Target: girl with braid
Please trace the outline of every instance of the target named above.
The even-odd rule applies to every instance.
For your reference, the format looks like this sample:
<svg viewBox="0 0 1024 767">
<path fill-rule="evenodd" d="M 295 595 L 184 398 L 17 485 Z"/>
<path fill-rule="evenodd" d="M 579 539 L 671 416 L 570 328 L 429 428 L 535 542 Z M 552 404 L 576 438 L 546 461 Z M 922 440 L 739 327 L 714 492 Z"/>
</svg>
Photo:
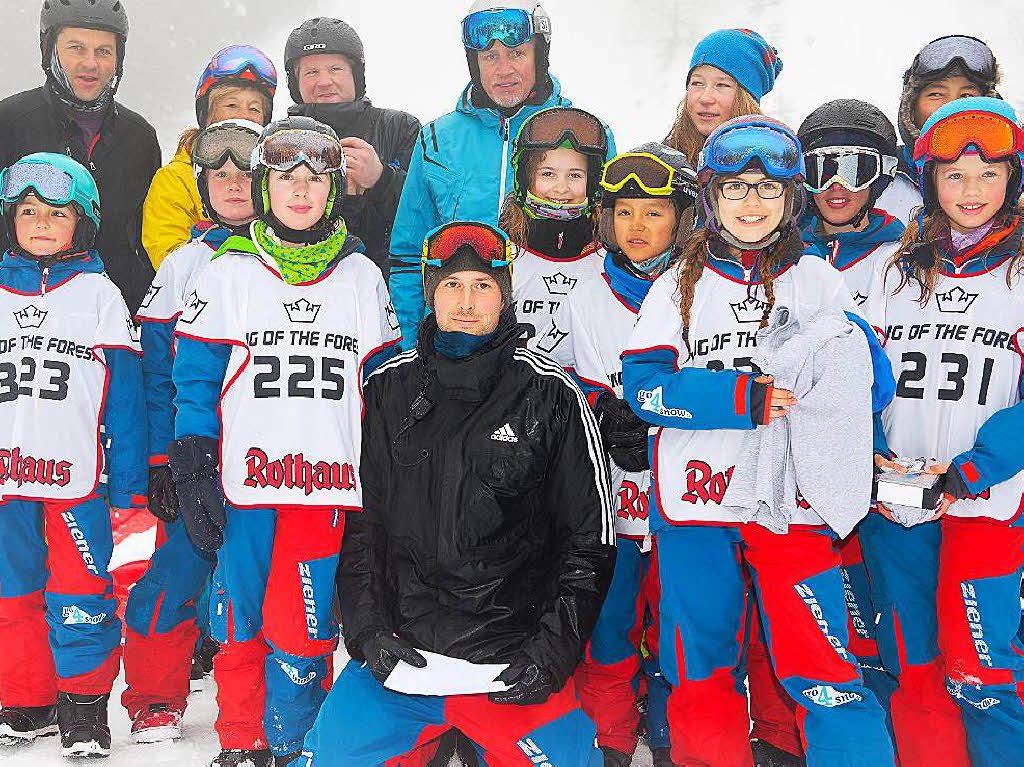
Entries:
<svg viewBox="0 0 1024 767">
<path fill-rule="evenodd" d="M 809 765 L 872 767 L 895 762 L 883 710 L 865 683 L 848 645 L 846 607 L 835 541 L 840 534 L 800 495 L 781 533 L 722 501 L 739 462 L 745 432 L 785 418 L 801 402 L 752 365 L 758 329 L 765 327 L 776 304 L 805 320 L 829 309 L 856 339 L 875 336 L 861 318 L 839 273 L 819 257 L 804 258 L 796 223 L 804 205 L 804 166 L 799 142 L 788 126 L 762 115 L 730 119 L 711 133 L 700 156 L 698 174 L 707 224 L 688 238 L 678 264 L 654 281 L 622 358 L 624 397 L 638 416 L 652 424 L 650 526 L 660 555 L 660 639 L 662 670 L 672 687 L 668 708 L 673 763 L 742 767 L 752 765 L 747 704 L 742 683 L 742 645 L 749 630 L 750 594 L 755 595 L 775 671 L 789 695 L 804 709 L 798 719 Z M 851 370 L 850 380 L 869 386 L 873 355 L 860 348 L 860 370 Z M 840 472 L 862 471 L 870 483 L 870 446 L 864 444 L 863 465 L 835 467 Z M 871 392 L 885 401 L 883 370 Z M 861 414 L 869 434 L 870 413 Z"/>
</svg>

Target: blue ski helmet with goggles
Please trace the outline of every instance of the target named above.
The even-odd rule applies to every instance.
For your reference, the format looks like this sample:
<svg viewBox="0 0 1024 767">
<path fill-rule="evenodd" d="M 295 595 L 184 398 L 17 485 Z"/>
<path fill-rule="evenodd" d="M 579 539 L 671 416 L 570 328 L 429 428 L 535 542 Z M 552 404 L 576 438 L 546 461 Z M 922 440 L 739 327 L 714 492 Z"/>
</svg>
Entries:
<svg viewBox="0 0 1024 767">
<path fill-rule="evenodd" d="M 73 205 L 80 218 L 76 227 L 70 250 L 56 256 L 88 251 L 92 248 L 101 222 L 99 193 L 94 178 L 84 166 L 64 154 L 41 152 L 27 155 L 0 172 L 0 205 L 12 247 L 18 247 L 13 224 L 15 206 L 29 194 L 33 194 L 47 204 L 56 206 Z"/>
<path fill-rule="evenodd" d="M 498 42 L 508 48 L 515 48 L 536 37 L 535 62 L 537 85 L 541 85 L 547 80 L 551 34 L 551 20 L 547 12 L 537 0 L 474 0 L 462 21 L 462 38 L 473 84 L 481 89 L 477 55 Z"/>
<path fill-rule="evenodd" d="M 782 122 L 764 115 L 744 115 L 724 122 L 709 135 L 699 156 L 697 172 L 701 186 L 701 198 L 709 229 L 730 245 L 745 250 L 754 250 L 766 247 L 779 240 L 785 232 L 793 228 L 803 211 L 806 199 L 803 184 L 806 174 L 805 165 L 800 143 L 795 133 Z M 732 236 L 721 224 L 718 213 L 717 197 L 719 182 L 723 176 L 737 176 L 749 170 L 762 171 L 769 179 L 786 182 L 788 203 L 779 225 L 770 235 L 756 243 L 743 242 Z"/>
</svg>

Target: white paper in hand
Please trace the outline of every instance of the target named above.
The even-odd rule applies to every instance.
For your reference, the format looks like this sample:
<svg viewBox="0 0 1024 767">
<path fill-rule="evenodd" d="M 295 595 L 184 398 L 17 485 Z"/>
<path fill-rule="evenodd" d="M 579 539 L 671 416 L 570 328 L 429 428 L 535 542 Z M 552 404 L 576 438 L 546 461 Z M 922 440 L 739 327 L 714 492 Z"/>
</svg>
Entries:
<svg viewBox="0 0 1024 767">
<path fill-rule="evenodd" d="M 408 694 L 441 696 L 467 694 L 478 694 L 508 690 L 508 686 L 494 679 L 507 668 L 509 664 L 477 664 L 416 648 L 427 661 L 426 668 L 417 668 L 401 660 L 383 683 L 386 688 Z"/>
</svg>

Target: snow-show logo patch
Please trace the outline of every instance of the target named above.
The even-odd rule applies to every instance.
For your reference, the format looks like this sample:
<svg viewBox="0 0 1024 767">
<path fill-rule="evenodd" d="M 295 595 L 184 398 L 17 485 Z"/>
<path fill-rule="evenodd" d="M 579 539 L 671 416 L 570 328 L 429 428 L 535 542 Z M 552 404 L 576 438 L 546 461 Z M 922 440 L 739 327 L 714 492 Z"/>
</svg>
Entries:
<svg viewBox="0 0 1024 767">
<path fill-rule="evenodd" d="M 574 288 L 578 280 L 563 273 L 559 272 L 554 274 L 541 277 L 542 278 L 549 293 L 553 295 L 558 295 L 565 296 Z"/>
<path fill-rule="evenodd" d="M 319 312 L 323 304 L 313 304 L 305 298 L 300 298 L 293 302 L 282 304 L 285 310 L 289 320 L 293 323 L 306 324 L 311 324 L 315 322 Z"/>
<path fill-rule="evenodd" d="M 637 395 L 638 401 L 642 403 L 641 409 L 662 416 L 667 417 L 688 419 L 692 419 L 692 414 L 685 409 L 665 407 L 662 402 L 663 396 L 663 391 L 661 385 L 652 391 L 640 390 Z"/>
<path fill-rule="evenodd" d="M 180 322 L 187 324 L 193 323 L 206 307 L 209 302 L 200 299 L 197 292 L 193 291 L 185 303 L 185 306 L 180 317 Z"/>
<path fill-rule="evenodd" d="M 550 353 L 567 337 L 568 333 L 561 330 L 552 322 L 546 332 L 538 339 L 537 348 L 546 353 Z"/>
<path fill-rule="evenodd" d="M 936 293 L 935 297 L 937 306 L 940 312 L 962 314 L 967 312 L 977 298 L 979 294 L 968 292 L 958 285 L 943 293 Z"/>
<path fill-rule="evenodd" d="M 140 305 L 140 308 L 148 308 L 152 303 L 158 293 L 162 290 L 162 286 L 158 286 L 152 283 L 149 287 Z"/>
<path fill-rule="evenodd" d="M 736 303 L 730 303 L 730 307 L 737 322 L 742 324 L 751 323 L 760 323 L 764 315 L 764 312 L 767 307 L 766 302 L 761 301 L 752 296 L 748 296 L 744 301 Z"/>
<path fill-rule="evenodd" d="M 275 658 L 276 661 L 292 683 L 299 686 L 303 686 L 315 679 L 317 675 L 315 671 L 310 671 L 305 675 L 301 675 L 299 669 L 292 665 L 284 661 Z"/>
<path fill-rule="evenodd" d="M 97 625 L 103 622 L 107 617 L 106 613 L 100 613 L 94 616 L 90 614 L 76 605 L 72 605 L 62 608 L 63 625 Z"/>
<path fill-rule="evenodd" d="M 831 708 L 852 702 L 858 702 L 863 699 L 861 695 L 853 692 L 838 690 L 831 686 L 827 685 L 816 685 L 808 689 L 802 691 L 803 695 L 817 705 Z"/>
<path fill-rule="evenodd" d="M 957 682 L 947 679 L 947 689 L 950 695 L 955 698 L 964 701 L 973 707 L 980 710 L 986 710 L 1000 703 L 999 700 L 993 697 L 986 697 L 978 701 L 973 700 L 965 695 L 963 691 L 965 687 L 964 683 Z M 966 685 L 967 689 L 980 690 L 980 687 L 973 685 Z"/>
<path fill-rule="evenodd" d="M 38 309 L 36 306 L 30 304 L 22 309 L 14 312 L 14 318 L 21 329 L 35 328 L 39 328 L 49 312 Z"/>
</svg>

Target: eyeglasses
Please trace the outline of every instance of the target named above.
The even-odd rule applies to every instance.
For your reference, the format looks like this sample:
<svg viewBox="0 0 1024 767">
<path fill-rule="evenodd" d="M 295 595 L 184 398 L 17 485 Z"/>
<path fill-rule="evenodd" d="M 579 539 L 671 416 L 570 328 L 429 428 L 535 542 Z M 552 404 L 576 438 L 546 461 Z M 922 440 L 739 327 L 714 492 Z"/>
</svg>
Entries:
<svg viewBox="0 0 1024 767">
<path fill-rule="evenodd" d="M 914 153 L 915 162 L 929 157 L 941 161 L 955 161 L 968 146 L 974 145 L 985 159 L 991 161 L 1024 151 L 1024 133 L 1018 125 L 1011 120 L 990 112 L 967 111 L 954 114 L 938 122 L 916 141 Z"/>
<path fill-rule="evenodd" d="M 731 179 L 718 183 L 718 189 L 723 198 L 735 201 L 744 200 L 753 188 L 761 199 L 777 199 L 785 192 L 786 184 L 778 180 L 767 179 L 756 182 L 748 182 L 738 179 Z"/>
<path fill-rule="evenodd" d="M 593 115 L 581 109 L 570 107 L 555 107 L 538 112 L 525 121 L 516 139 L 516 149 L 533 148 L 554 149 L 567 140 L 578 152 L 598 155 L 603 158 L 607 152 L 607 136 L 603 124 Z"/>
<path fill-rule="evenodd" d="M 212 124 L 199 133 L 192 148 L 192 161 L 195 166 L 205 169 L 217 169 L 223 166 L 230 157 L 236 167 L 242 170 L 249 170 L 253 150 L 259 141 L 259 132 L 247 127 L 236 122 Z"/>
<path fill-rule="evenodd" d="M 260 164 L 279 171 L 288 171 L 304 163 L 315 173 L 326 173 L 346 169 L 345 155 L 338 140 L 325 134 L 309 130 L 287 129 L 272 134 L 263 139 L 256 147 L 253 153 L 252 168 Z"/>
<path fill-rule="evenodd" d="M 442 266 L 445 261 L 454 256 L 461 247 L 468 246 L 484 261 L 489 263 L 492 268 L 510 267 L 513 257 L 512 245 L 506 234 L 495 227 L 479 222 L 456 221 L 439 226 L 428 233 L 425 237 L 421 268 Z"/>
<path fill-rule="evenodd" d="M 603 190 L 613 193 L 619 192 L 631 181 L 645 193 L 652 196 L 669 196 L 678 189 L 690 189 L 695 197 L 696 187 L 692 180 L 684 178 L 677 170 L 656 156 L 648 153 L 624 153 L 614 158 L 604 166 L 600 185 Z"/>
<path fill-rule="evenodd" d="M 917 55 L 911 70 L 919 76 L 946 70 L 955 60 L 960 59 L 969 71 L 977 73 L 990 80 L 995 77 L 996 62 L 991 49 L 981 39 L 964 35 L 951 35 L 938 38 L 927 44 Z"/>
<path fill-rule="evenodd" d="M 881 176 L 893 176 L 898 164 L 897 157 L 885 155 L 873 148 L 853 146 L 833 146 L 808 151 L 804 153 L 806 172 L 805 187 L 813 193 L 823 192 L 836 182 L 852 192 L 857 192 L 869 187 Z"/>
<path fill-rule="evenodd" d="M 544 16 L 537 17 L 535 25 L 534 15 L 522 9 L 505 8 L 501 9 L 479 11 L 464 17 L 462 25 L 462 37 L 465 48 L 483 52 L 495 41 L 501 42 L 505 47 L 512 48 L 524 44 L 536 34 L 550 33 L 549 20 Z"/>
</svg>

